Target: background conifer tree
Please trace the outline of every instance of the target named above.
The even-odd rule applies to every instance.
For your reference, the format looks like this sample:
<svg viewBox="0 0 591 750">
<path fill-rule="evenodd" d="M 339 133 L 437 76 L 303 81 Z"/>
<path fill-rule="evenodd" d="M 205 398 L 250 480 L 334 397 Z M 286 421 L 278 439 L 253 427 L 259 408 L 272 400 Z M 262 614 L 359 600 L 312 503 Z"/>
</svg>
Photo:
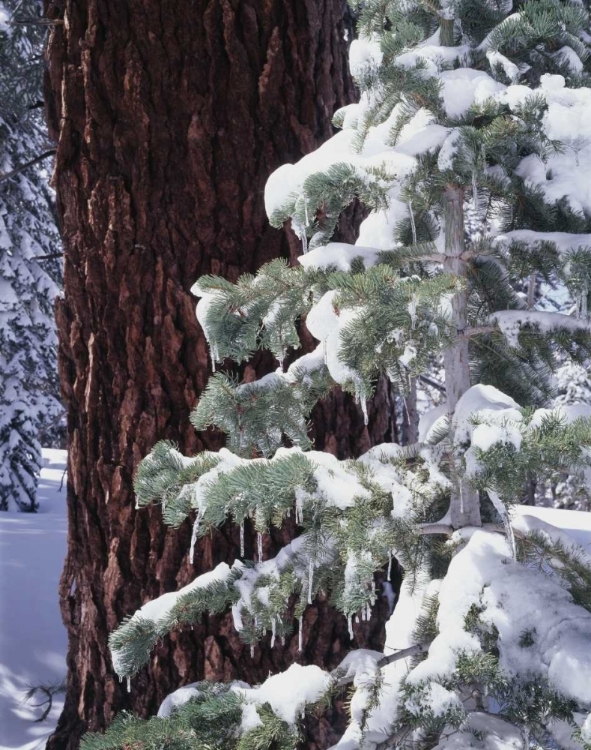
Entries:
<svg viewBox="0 0 591 750">
<path fill-rule="evenodd" d="M 42 56 L 45 27 L 25 23 L 26 18 L 40 15 L 37 2 L 6 2 L 0 5 L 0 509 L 35 510 L 37 478 L 41 460 L 41 444 L 52 445 L 59 440 L 61 408 L 57 372 L 57 341 L 53 311 L 54 301 L 58 293 L 61 273 L 60 243 L 55 221 L 53 198 L 47 185 L 47 173 L 40 170 L 51 163 L 47 160 L 39 160 L 49 149 L 41 113 Z"/>
<path fill-rule="evenodd" d="M 122 713 L 104 735 L 87 735 L 84 749 L 226 747 L 241 750 L 297 747 L 307 712 L 322 708 L 351 683 L 350 724 L 334 748 L 583 747 L 591 746 L 591 558 L 558 529 L 514 509 L 532 476 L 543 482 L 565 471 L 589 484 L 591 429 L 588 404 L 550 408 L 550 374 L 559 357 L 585 361 L 591 345 L 588 305 L 591 146 L 584 141 L 590 113 L 588 13 L 582 6 L 553 0 L 528 0 L 513 7 L 484 2 L 433 3 L 374 0 L 361 4 L 360 39 L 351 46 L 351 64 L 362 98 L 334 116 L 342 131 L 297 164 L 279 168 L 266 184 L 266 209 L 276 226 L 290 219 L 304 247 L 296 268 L 275 260 L 233 284 L 215 275 L 200 278 L 193 290 L 201 298 L 197 309 L 214 361 L 245 360 L 260 348 L 270 349 L 281 363 L 297 342 L 297 321 L 304 317 L 318 348 L 256 382 L 238 383 L 220 372 L 212 377 L 192 419 L 197 429 L 216 424 L 228 433 L 227 448 L 186 458 L 170 442 L 159 442 L 139 467 L 135 486 L 139 505 L 161 504 L 164 522 L 174 526 L 193 517 L 192 558 L 197 540 L 229 519 L 257 528 L 258 542 L 252 557 L 244 549 L 179 590 L 148 602 L 111 634 L 114 667 L 123 679 L 137 676 L 163 634 L 231 607 L 236 631 L 255 653 L 258 642 L 303 644 L 298 626 L 315 597 L 327 595 L 348 618 L 351 643 L 381 597 L 375 575 L 396 560 L 405 569 L 402 589 L 386 631 L 391 654 L 354 649 L 332 673 L 298 662 L 260 684 L 198 682 L 173 693 L 149 722 Z M 380 371 L 404 390 L 439 354 L 444 360 L 446 405 L 422 419 L 421 442 L 405 448 L 387 442 L 348 462 L 311 450 L 306 421 L 313 403 L 336 383 L 354 393 L 365 410 Z M 578 305 L 578 316 L 528 306 L 519 290 L 534 274 L 561 279 Z M 371 210 L 355 245 L 330 241 L 341 211 L 356 198 Z M 294 516 L 301 533 L 272 558 L 265 559 L 265 534 Z"/>
</svg>

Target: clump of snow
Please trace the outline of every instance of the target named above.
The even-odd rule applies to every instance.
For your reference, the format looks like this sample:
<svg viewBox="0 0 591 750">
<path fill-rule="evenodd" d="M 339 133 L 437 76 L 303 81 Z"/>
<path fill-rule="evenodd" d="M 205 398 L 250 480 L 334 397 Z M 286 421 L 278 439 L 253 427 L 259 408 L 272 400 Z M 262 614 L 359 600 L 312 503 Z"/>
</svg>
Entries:
<svg viewBox="0 0 591 750">
<path fill-rule="evenodd" d="M 562 313 L 528 310 L 503 310 L 490 315 L 490 322 L 496 322 L 511 347 L 518 348 L 519 344 L 519 334 L 525 325 L 537 328 L 542 334 L 546 334 L 556 329 L 567 329 L 571 331 L 591 331 L 591 326 L 588 321 L 571 317 Z"/>
<path fill-rule="evenodd" d="M 481 648 L 479 640 L 464 629 L 465 618 L 472 607 L 479 608 L 481 621 L 497 631 L 500 666 L 509 677 L 527 674 L 549 680 L 558 691 L 571 698 L 585 702 L 591 701 L 591 684 L 588 679 L 591 668 L 591 653 L 587 647 L 591 636 L 591 614 L 573 603 L 570 594 L 559 581 L 534 568 L 515 562 L 508 542 L 498 534 L 476 530 L 450 564 L 448 572 L 441 586 L 437 619 L 439 633 L 431 645 L 427 659 L 416 667 L 407 678 L 412 683 L 437 679 L 453 670 L 459 653 L 478 653 Z M 525 649 L 521 642 L 521 635 L 532 628 L 531 612 L 544 612 L 544 617 L 536 620 L 534 643 Z"/>
<path fill-rule="evenodd" d="M 461 140 L 461 132 L 457 129 L 453 129 L 444 142 L 440 150 L 438 157 L 438 167 L 441 171 L 453 169 L 453 160 L 457 151 L 458 145 Z"/>
<path fill-rule="evenodd" d="M 484 420 L 494 420 L 498 425 L 507 420 L 518 421 L 522 419 L 521 408 L 513 399 L 492 386 L 479 384 L 472 387 L 461 397 L 456 406 L 452 422 L 453 429 L 456 443 L 470 442 L 473 436 L 474 428 L 473 417 L 477 415 Z M 480 439 L 483 443 L 486 439 L 484 433 L 480 433 Z"/>
<path fill-rule="evenodd" d="M 436 717 L 440 717 L 444 716 L 452 709 L 462 710 L 462 704 L 460 698 L 453 692 L 445 688 L 438 683 L 432 682 L 420 696 L 413 696 L 405 701 L 405 706 L 410 713 L 418 717 L 422 715 L 426 712 L 430 712 Z"/>
<path fill-rule="evenodd" d="M 352 41 L 349 50 L 349 66 L 351 74 L 354 78 L 359 78 L 369 69 L 374 69 L 379 67 L 382 63 L 383 55 L 380 43 L 378 39 L 369 39 L 365 37 L 361 37 Z"/>
<path fill-rule="evenodd" d="M 519 70 L 518 66 L 496 50 L 489 50 L 485 53 L 489 61 L 491 69 L 500 64 L 505 74 L 511 81 L 515 81 L 519 76 Z"/>
<path fill-rule="evenodd" d="M 294 663 L 284 672 L 271 676 L 260 687 L 236 690 L 245 697 L 246 702 L 258 705 L 269 703 L 276 714 L 289 724 L 294 725 L 299 718 L 306 705 L 319 701 L 329 688 L 332 681 L 330 675 L 315 665 L 303 666 Z"/>
<path fill-rule="evenodd" d="M 380 250 L 373 247 L 362 247 L 358 245 L 352 245 L 345 243 L 339 243 L 333 242 L 323 246 L 317 247 L 299 258 L 299 263 L 307 269 L 324 269 L 332 267 L 340 271 L 350 271 L 351 267 L 352 261 L 358 258 L 362 260 L 367 269 L 379 262 L 379 254 Z"/>
</svg>

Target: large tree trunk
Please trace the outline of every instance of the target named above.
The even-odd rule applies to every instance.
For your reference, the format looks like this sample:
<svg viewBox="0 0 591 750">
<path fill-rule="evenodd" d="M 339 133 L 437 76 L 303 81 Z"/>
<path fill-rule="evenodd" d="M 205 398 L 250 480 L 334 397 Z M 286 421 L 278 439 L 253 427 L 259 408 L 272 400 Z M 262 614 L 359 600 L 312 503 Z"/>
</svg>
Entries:
<svg viewBox="0 0 591 750">
<path fill-rule="evenodd" d="M 58 306 L 61 382 L 68 413 L 68 552 L 60 587 L 62 612 L 69 636 L 67 697 L 64 712 L 47 748 L 75 750 L 84 731 L 101 729 L 124 707 L 144 715 L 154 712 L 165 695 L 179 685 L 201 678 L 260 680 L 297 658 L 297 634 L 285 646 L 262 644 L 252 659 L 232 628 L 230 616 L 205 618 L 192 632 L 174 633 L 156 650 L 151 666 L 134 681 L 129 696 L 115 679 L 107 645 L 107 633 L 145 601 L 183 585 L 221 560 L 232 561 L 237 554 L 237 531 L 229 527 L 202 542 L 194 567 L 188 564 L 189 524 L 177 531 L 164 528 L 158 508 L 135 511 L 132 484 L 135 467 L 159 438 L 175 439 L 187 454 L 221 445 L 219 434 L 196 435 L 187 419 L 210 373 L 205 341 L 196 321 L 190 287 L 200 275 L 212 272 L 233 279 L 277 255 L 294 256 L 294 236 L 268 227 L 262 194 L 268 174 L 282 163 L 299 159 L 331 134 L 331 113 L 354 97 L 347 71 L 342 0 L 64 0 L 47 7 L 48 18 L 64 21 L 51 27 L 48 49 L 47 103 L 50 132 L 58 143 L 54 178 L 65 249 L 65 296 Z M 340 455 L 360 451 L 379 439 L 390 439 L 389 393 L 382 383 L 381 407 L 374 411 L 368 432 L 357 410 L 340 396 L 316 410 L 318 444 Z M 305 612 L 305 660 L 332 666 L 349 646 L 346 624 L 323 602 Z M 383 624 L 377 616 L 358 633 L 360 640 L 377 646 Z M 308 747 L 327 746 L 331 740 L 330 726 L 318 725 Z M 267 555 L 290 532 L 289 528 L 266 541 Z M 258 374 L 268 362 L 253 363 Z"/>
</svg>

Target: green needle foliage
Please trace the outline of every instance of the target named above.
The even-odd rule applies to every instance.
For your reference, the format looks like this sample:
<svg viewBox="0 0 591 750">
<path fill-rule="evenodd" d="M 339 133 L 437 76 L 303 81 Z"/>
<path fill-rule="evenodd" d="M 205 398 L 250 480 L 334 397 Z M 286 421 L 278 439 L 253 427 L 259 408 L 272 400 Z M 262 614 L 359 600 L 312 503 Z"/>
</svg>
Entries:
<svg viewBox="0 0 591 750">
<path fill-rule="evenodd" d="M 226 449 L 185 459 L 171 443 L 159 443 L 139 465 L 136 481 L 138 506 L 160 503 L 166 523 L 193 522 L 192 557 L 198 538 L 229 521 L 256 533 L 255 560 L 227 560 L 182 589 L 147 603 L 110 635 L 114 664 L 119 676 L 131 678 L 147 663 L 155 643 L 172 629 L 194 624 L 205 611 L 232 609 L 234 627 L 253 651 L 262 638 L 301 644 L 304 609 L 322 592 L 347 619 L 352 643 L 357 621 L 370 618 L 394 557 L 404 570 L 404 582 L 388 628 L 386 656 L 353 649 L 333 674 L 295 664 L 257 686 L 212 684 L 175 696 L 175 709 L 147 722 L 123 716 L 103 735 L 89 735 L 84 748 L 222 747 L 244 750 L 301 747 L 301 718 L 352 686 L 349 725 L 337 749 L 413 746 L 417 750 L 456 748 L 589 748 L 591 697 L 591 558 L 556 527 L 515 511 L 532 479 L 551 483 L 564 474 L 591 488 L 591 409 L 584 405 L 547 409 L 557 359 L 585 360 L 591 349 L 591 330 L 587 315 L 591 262 L 591 208 L 577 167 L 591 168 L 591 149 L 578 140 L 577 123 L 591 115 L 589 16 L 584 5 L 556 0 L 499 3 L 486 0 L 366 0 L 357 3 L 360 37 L 351 48 L 352 69 L 360 89 L 360 101 L 334 114 L 341 132 L 296 165 L 284 165 L 271 176 L 266 193 L 267 211 L 274 226 L 290 220 L 304 251 L 295 268 L 276 260 L 234 284 L 210 275 L 197 281 L 198 313 L 215 363 L 247 361 L 258 349 L 269 349 L 280 363 L 276 371 L 255 382 L 243 384 L 223 373 L 214 374 L 192 417 L 196 430 L 216 426 L 229 434 Z M 404 392 L 436 362 L 444 363 L 446 410 L 424 416 L 421 442 L 411 446 L 383 444 L 348 462 L 312 450 L 306 421 L 315 403 L 337 384 L 355 394 L 364 410 L 382 373 Z M 538 281 L 562 285 L 578 308 L 575 316 L 536 309 L 522 288 Z M 357 245 L 329 242 L 341 213 L 354 200 L 369 209 Z M 262 536 L 294 514 L 298 535 L 272 558 L 264 561 Z M 303 322 L 319 345 L 284 369 L 284 358 L 298 347 Z"/>
</svg>

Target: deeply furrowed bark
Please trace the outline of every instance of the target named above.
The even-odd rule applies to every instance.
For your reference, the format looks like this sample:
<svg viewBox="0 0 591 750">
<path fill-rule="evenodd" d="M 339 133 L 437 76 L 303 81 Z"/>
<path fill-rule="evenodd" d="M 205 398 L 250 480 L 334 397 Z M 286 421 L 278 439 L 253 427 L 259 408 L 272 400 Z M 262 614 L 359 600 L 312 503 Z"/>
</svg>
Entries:
<svg viewBox="0 0 591 750">
<path fill-rule="evenodd" d="M 48 4 L 47 17 L 65 22 L 51 27 L 47 55 L 47 117 L 57 149 L 54 181 L 65 249 L 65 297 L 57 305 L 62 390 L 68 413 L 68 551 L 60 586 L 62 614 L 69 636 L 67 697 L 64 710 L 48 750 L 75 749 L 84 731 L 101 729 L 124 707 L 145 716 L 154 713 L 166 693 L 198 678 L 258 682 L 297 659 L 333 667 L 349 647 L 346 623 L 323 601 L 305 611 L 304 654 L 297 656 L 297 636 L 271 650 L 267 641 L 251 657 L 232 627 L 230 616 L 206 617 L 190 632 L 175 632 L 156 649 L 150 666 L 133 681 L 129 696 L 114 677 L 107 644 L 108 633 L 145 601 L 180 587 L 222 560 L 231 561 L 238 555 L 238 531 L 228 526 L 201 543 L 194 567 L 188 564 L 189 524 L 177 531 L 163 527 L 159 508 L 135 511 L 132 484 L 135 467 L 159 438 L 175 439 L 186 454 L 221 446 L 223 438 L 213 433 L 196 435 L 188 419 L 210 372 L 205 341 L 196 321 L 190 286 L 203 273 L 217 273 L 233 280 L 279 254 L 292 258 L 298 251 L 293 235 L 268 227 L 262 194 L 268 174 L 282 163 L 299 159 L 330 135 L 333 110 L 355 98 L 346 69 L 342 0 L 175 0 L 174 4 L 147 0 L 68 0 Z M 367 430 L 358 411 L 340 394 L 315 411 L 317 445 L 345 457 L 391 436 L 390 395 L 383 384 Z M 369 624 L 358 625 L 359 642 L 378 647 L 384 619 L 379 610 Z M 327 721 L 320 722 L 311 731 L 306 747 L 328 747 L 336 736 Z M 292 527 L 264 540 L 267 557 L 295 531 Z M 261 374 L 272 363 L 259 357 L 245 375 Z"/>
</svg>

